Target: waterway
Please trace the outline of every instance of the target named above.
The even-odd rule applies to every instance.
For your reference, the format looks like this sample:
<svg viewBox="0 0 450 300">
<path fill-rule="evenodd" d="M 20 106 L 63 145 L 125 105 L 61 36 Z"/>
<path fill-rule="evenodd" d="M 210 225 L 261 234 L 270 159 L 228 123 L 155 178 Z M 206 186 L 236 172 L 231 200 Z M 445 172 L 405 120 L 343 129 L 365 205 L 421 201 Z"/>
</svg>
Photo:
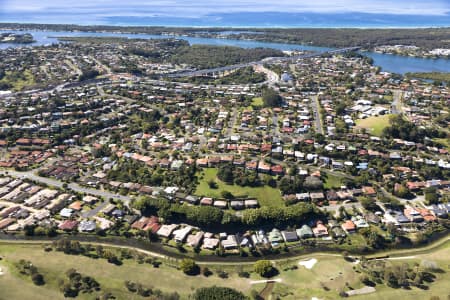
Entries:
<svg viewBox="0 0 450 300">
<path fill-rule="evenodd" d="M 147 39 L 176 38 L 182 39 L 188 41 L 191 45 L 195 44 L 229 46 L 234 46 L 246 48 L 256 48 L 261 47 L 272 48 L 285 51 L 292 50 L 325 51 L 334 49 L 332 48 L 291 44 L 262 42 L 247 40 L 241 40 L 218 38 L 204 38 L 198 37 L 176 36 L 141 34 L 118 33 L 102 32 L 81 32 L 61 31 L 57 32 L 51 31 L 25 31 L 32 34 L 36 42 L 31 44 L 27 44 L 27 46 L 37 46 L 48 45 L 59 42 L 57 38 L 62 36 L 67 37 L 121 37 Z M 364 55 L 371 57 L 374 61 L 374 65 L 381 67 L 383 71 L 393 72 L 401 74 L 409 72 L 450 72 L 450 59 L 438 58 L 440 59 L 422 58 L 370 52 L 363 52 Z M 0 49 L 4 49 L 12 47 L 19 47 L 25 45 L 10 43 L 0 43 Z M 1 32 L 16 32 L 15 31 L 0 31 Z M 25 33 L 17 30 L 16 33 Z"/>
</svg>

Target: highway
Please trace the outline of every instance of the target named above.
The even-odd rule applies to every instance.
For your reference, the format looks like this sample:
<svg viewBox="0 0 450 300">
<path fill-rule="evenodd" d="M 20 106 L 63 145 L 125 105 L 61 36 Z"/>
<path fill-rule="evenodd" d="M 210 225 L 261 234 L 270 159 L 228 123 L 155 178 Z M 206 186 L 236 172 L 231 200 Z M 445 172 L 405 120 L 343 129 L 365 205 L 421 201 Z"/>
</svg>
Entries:
<svg viewBox="0 0 450 300">
<path fill-rule="evenodd" d="M 200 70 L 183 72 L 164 74 L 163 77 L 173 78 L 188 77 L 202 76 L 234 70 L 251 66 L 262 65 L 266 63 L 286 62 L 293 61 L 310 58 L 319 57 L 328 54 L 337 54 L 351 51 L 355 51 L 359 49 L 359 47 L 349 47 L 347 48 L 339 49 L 330 51 L 314 53 L 283 57 L 271 57 L 258 61 L 251 62 L 232 65 L 221 67 Z"/>
</svg>

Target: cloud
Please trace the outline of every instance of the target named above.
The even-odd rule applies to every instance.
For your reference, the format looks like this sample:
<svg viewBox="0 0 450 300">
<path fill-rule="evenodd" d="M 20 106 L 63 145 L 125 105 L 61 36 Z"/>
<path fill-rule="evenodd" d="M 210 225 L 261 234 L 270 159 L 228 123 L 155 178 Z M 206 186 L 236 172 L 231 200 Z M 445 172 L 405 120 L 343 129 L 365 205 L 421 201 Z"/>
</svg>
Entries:
<svg viewBox="0 0 450 300">
<path fill-rule="evenodd" d="M 328 26 L 341 17 L 345 15 L 345 20 L 362 18 L 361 23 L 386 24 L 397 24 L 396 18 L 413 15 L 414 25 L 408 24 L 412 19 L 403 22 L 401 26 L 450 26 L 450 0 L 444 0 L 304 0 L 227 0 L 223 1 L 199 0 L 128 0 L 124 1 L 108 0 L 0 0 L 0 22 L 60 23 L 85 24 L 131 25 L 132 24 L 190 26 L 234 26 L 242 21 L 248 26 L 275 26 L 287 24 L 294 26 L 312 25 Z M 266 20 L 267 13 L 271 13 L 276 16 L 270 20 Z M 289 19 L 289 23 L 284 23 L 285 19 Z M 335 14 L 332 19 L 328 14 Z"/>
<path fill-rule="evenodd" d="M 39 1 L 33 0 L 0 0 L 0 10 L 4 13 L 32 12 L 45 14 L 68 14 L 81 13 L 99 17 L 106 16 L 118 16 L 122 15 L 131 16 L 140 16 L 151 14 L 164 15 L 176 17 L 200 17 L 213 14 L 244 12 L 281 12 L 298 13 L 302 12 L 319 13 L 347 13 L 351 12 L 379 14 L 420 15 L 447 15 L 450 10 L 450 2 L 445 0 L 433 0 L 429 1 L 419 0 L 319 0 L 312 1 L 298 0 L 242 0 L 232 0 L 217 2 L 206 0 L 165 0 L 147 1 L 131 0 L 127 1 L 107 0 L 43 0 Z"/>
</svg>

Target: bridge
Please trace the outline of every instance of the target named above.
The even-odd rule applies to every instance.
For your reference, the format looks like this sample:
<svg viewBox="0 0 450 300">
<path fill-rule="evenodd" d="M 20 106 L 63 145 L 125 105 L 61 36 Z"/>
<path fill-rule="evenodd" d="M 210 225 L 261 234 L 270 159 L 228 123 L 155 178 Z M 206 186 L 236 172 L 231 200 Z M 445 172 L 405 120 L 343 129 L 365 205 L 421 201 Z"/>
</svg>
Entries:
<svg viewBox="0 0 450 300">
<path fill-rule="evenodd" d="M 174 78 L 188 77 L 205 76 L 214 76 L 222 74 L 233 71 L 239 69 L 252 66 L 259 65 L 266 63 L 285 62 L 311 58 L 318 57 L 325 55 L 330 55 L 343 53 L 347 52 L 356 51 L 360 49 L 360 47 L 348 47 L 345 48 L 321 52 L 282 57 L 270 57 L 257 61 L 226 66 L 208 69 L 181 72 L 166 74 L 163 75 L 163 77 Z"/>
</svg>

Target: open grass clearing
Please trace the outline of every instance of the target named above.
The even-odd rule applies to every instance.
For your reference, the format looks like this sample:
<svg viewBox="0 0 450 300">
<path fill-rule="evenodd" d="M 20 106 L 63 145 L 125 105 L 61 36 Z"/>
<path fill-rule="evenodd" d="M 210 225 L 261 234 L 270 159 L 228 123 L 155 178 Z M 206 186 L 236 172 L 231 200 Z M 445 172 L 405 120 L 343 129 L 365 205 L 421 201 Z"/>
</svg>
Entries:
<svg viewBox="0 0 450 300">
<path fill-rule="evenodd" d="M 264 102 L 263 103 L 263 98 L 261 97 L 256 97 L 252 99 L 252 103 L 251 103 L 252 105 L 260 107 L 263 106 Z"/>
<path fill-rule="evenodd" d="M 327 173 L 327 176 L 324 182 L 324 188 L 329 189 L 333 189 L 340 188 L 342 185 L 341 177 L 337 176 Z"/>
<path fill-rule="evenodd" d="M 102 292 L 110 292 L 119 299 L 146 299 L 135 294 L 129 293 L 124 284 L 125 279 L 159 289 L 165 292 L 177 291 L 182 299 L 186 299 L 196 288 L 216 285 L 221 286 L 230 286 L 247 294 L 251 291 L 250 279 L 240 278 L 235 272 L 226 279 L 221 279 L 215 274 L 208 277 L 200 276 L 187 276 L 177 269 L 163 264 L 157 269 L 148 264 L 139 264 L 133 260 L 125 260 L 122 266 L 117 266 L 109 263 L 104 259 L 94 259 L 79 255 L 67 255 L 61 252 L 45 252 L 41 244 L 12 244 L 0 243 L 0 253 L 3 258 L 0 262 L 0 268 L 8 270 L 0 279 L 0 299 L 64 299 L 63 295 L 58 288 L 58 280 L 65 277 L 64 273 L 72 267 L 84 275 L 92 276 L 100 283 Z M 44 276 L 46 282 L 45 286 L 35 286 L 30 279 L 19 274 L 15 270 L 14 264 L 21 259 L 30 260 Z M 80 294 L 77 299 L 95 299 L 94 294 Z"/>
<path fill-rule="evenodd" d="M 369 117 L 365 119 L 360 119 L 356 121 L 356 128 L 365 128 L 367 131 L 369 133 L 376 136 L 381 136 L 383 129 L 389 126 L 389 119 L 391 115 L 384 115 L 380 116 L 377 116 Z"/>
<path fill-rule="evenodd" d="M 30 70 L 25 70 L 22 75 L 24 76 L 17 76 L 13 73 L 9 72 L 6 72 L 4 77 L 0 80 L 0 83 L 4 83 L 11 84 L 13 89 L 16 91 L 19 91 L 27 87 L 31 86 L 35 84 L 35 80 L 33 75 Z"/>
<path fill-rule="evenodd" d="M 278 189 L 267 186 L 259 187 L 242 187 L 238 185 L 228 185 L 217 178 L 218 169 L 214 168 L 205 168 L 202 172 L 198 173 L 199 183 L 194 194 L 202 196 L 217 198 L 222 198 L 222 192 L 225 191 L 231 192 L 237 198 L 243 197 L 254 198 L 259 201 L 260 206 L 266 206 L 277 207 L 284 206 L 280 191 Z M 213 189 L 209 187 L 208 182 L 212 180 L 217 183 L 217 188 Z"/>
<path fill-rule="evenodd" d="M 249 295 L 252 290 L 260 292 L 265 288 L 262 278 L 252 273 L 250 278 L 241 278 L 236 275 L 239 270 L 251 271 L 252 264 L 235 265 L 229 264 L 208 266 L 215 274 L 207 278 L 201 275 L 193 277 L 184 275 L 181 271 L 163 264 L 158 270 L 147 264 L 139 264 L 133 260 L 125 260 L 123 266 L 115 266 L 102 259 L 94 259 L 81 256 L 66 255 L 60 252 L 45 252 L 41 244 L 25 244 L 0 242 L 0 267 L 5 273 L 0 279 L 0 299 L 64 299 L 58 289 L 57 281 L 67 269 L 74 268 L 84 275 L 92 276 L 102 285 L 102 291 L 112 292 L 118 299 L 146 299 L 127 292 L 124 286 L 124 280 L 129 280 L 158 288 L 164 291 L 176 291 L 181 295 L 181 299 L 187 299 L 188 295 L 192 293 L 195 288 L 214 285 L 231 287 L 239 290 Z M 270 293 L 269 299 L 311 299 L 315 297 L 319 299 L 339 299 L 339 290 L 349 290 L 348 285 L 357 290 L 365 286 L 359 282 L 360 274 L 355 272 L 353 263 L 345 261 L 342 256 L 335 254 L 324 254 L 316 253 L 317 261 L 313 268 L 309 269 L 301 267 L 293 268 L 288 267 L 298 266 L 299 261 L 305 261 L 310 258 L 282 260 L 273 262 L 281 273 L 272 279 L 277 279 Z M 450 279 L 450 267 L 448 261 L 450 253 L 450 242 L 448 239 L 426 248 L 428 252 L 419 252 L 412 261 L 407 251 L 402 254 L 405 260 L 400 259 L 395 260 L 395 264 L 420 262 L 424 260 L 435 261 L 444 272 L 436 274 L 437 278 L 435 282 L 431 283 L 428 290 L 422 290 L 414 287 L 409 290 L 388 288 L 384 285 L 377 285 L 375 293 L 364 295 L 351 296 L 352 299 L 396 299 L 400 297 L 404 299 L 428 299 L 432 296 L 439 296 L 442 300 L 447 298 Z M 33 285 L 30 279 L 22 276 L 15 271 L 14 262 L 22 259 L 29 260 L 35 264 L 44 276 L 47 284 L 41 287 Z M 218 270 L 225 270 L 229 275 L 229 279 L 222 279 L 217 276 Z M 79 299 L 94 299 L 94 294 L 80 294 Z M 250 284 L 255 281 L 262 283 Z"/>
</svg>

